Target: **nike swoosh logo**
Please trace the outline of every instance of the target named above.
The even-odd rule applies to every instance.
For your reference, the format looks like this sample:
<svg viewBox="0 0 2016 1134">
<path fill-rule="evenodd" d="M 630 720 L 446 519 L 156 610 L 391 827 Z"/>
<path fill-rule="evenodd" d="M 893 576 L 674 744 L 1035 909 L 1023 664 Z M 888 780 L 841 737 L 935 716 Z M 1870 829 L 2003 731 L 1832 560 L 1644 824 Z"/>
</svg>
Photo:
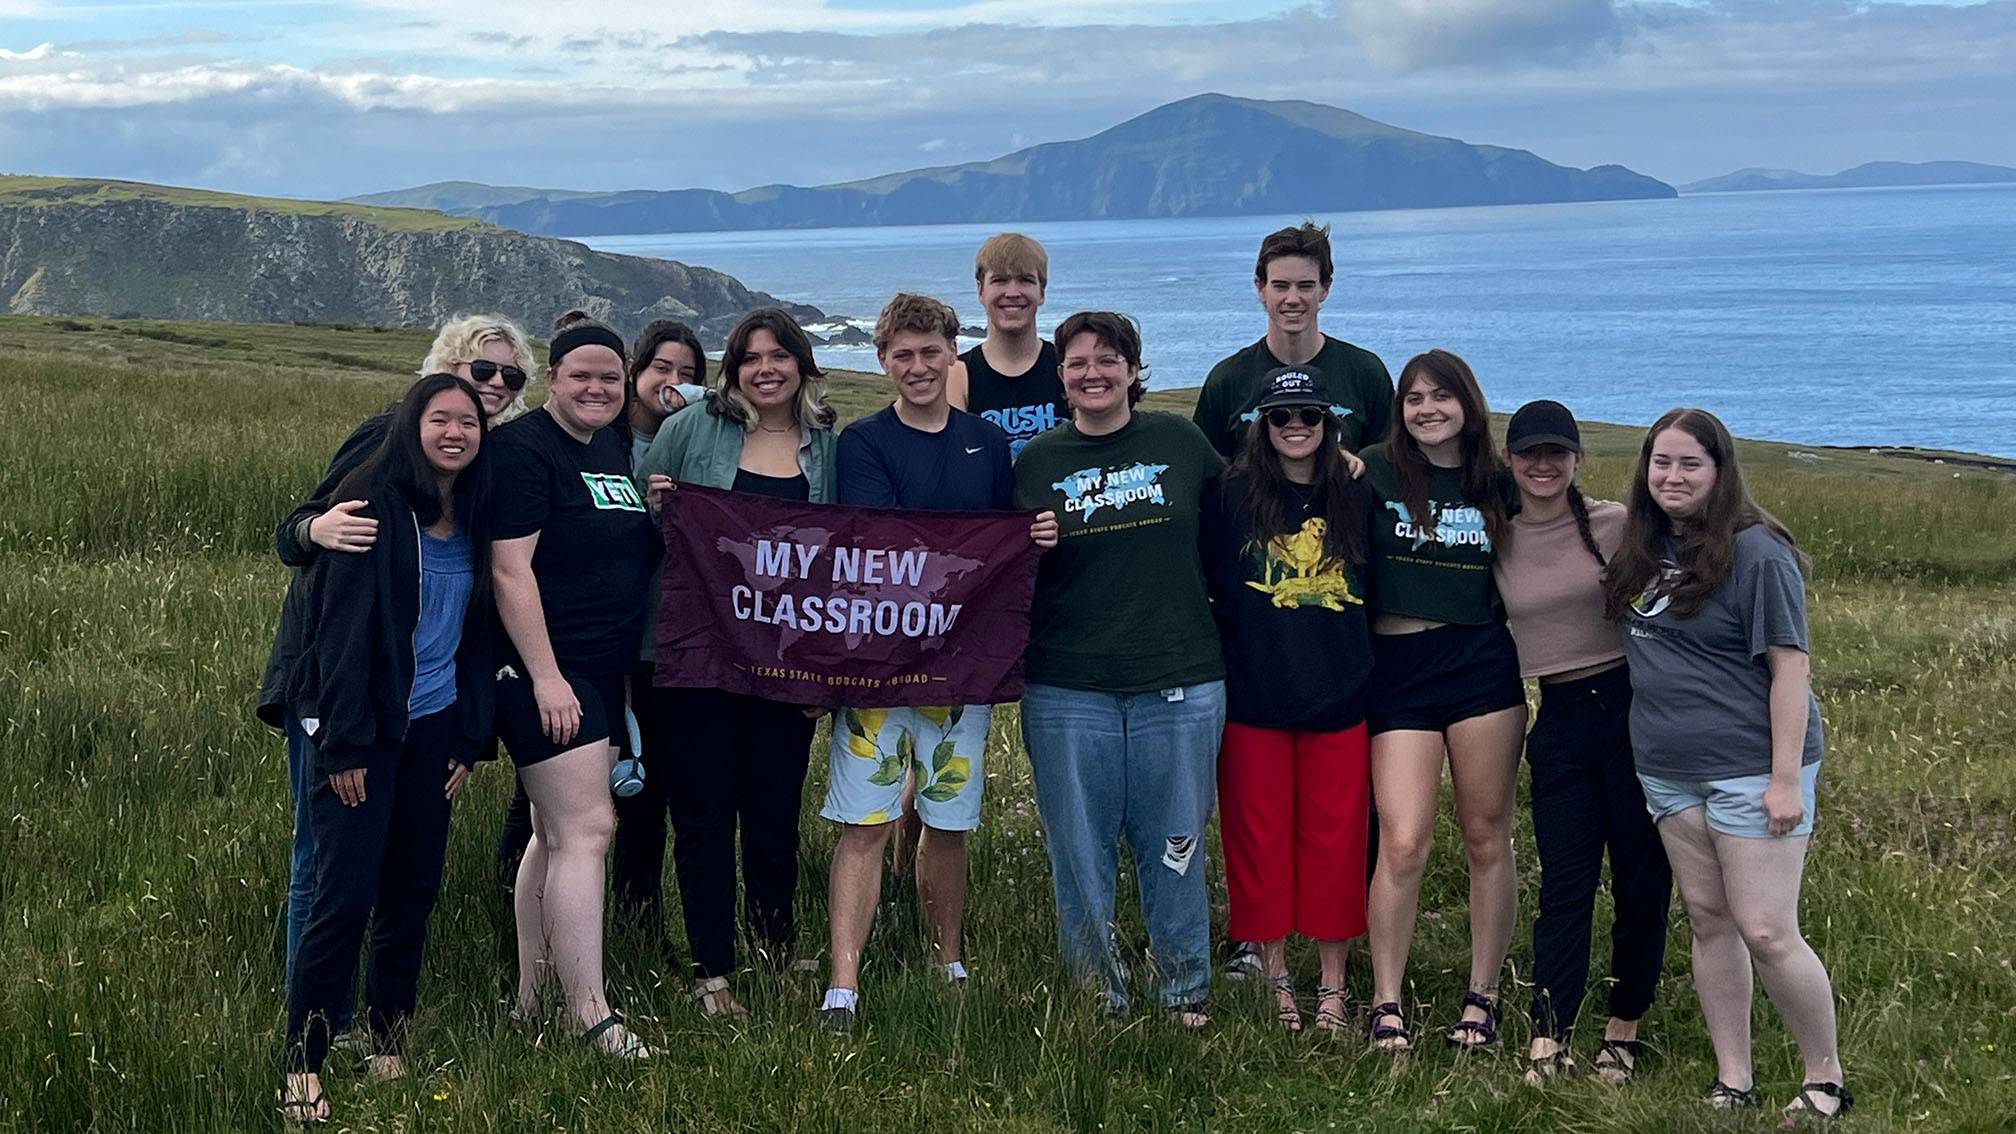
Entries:
<svg viewBox="0 0 2016 1134">
<path fill-rule="evenodd" d="M 973 447 L 971 448 L 966 448 L 965 451 L 968 455 L 974 454 L 979 452 L 985 447 Z"/>
</svg>

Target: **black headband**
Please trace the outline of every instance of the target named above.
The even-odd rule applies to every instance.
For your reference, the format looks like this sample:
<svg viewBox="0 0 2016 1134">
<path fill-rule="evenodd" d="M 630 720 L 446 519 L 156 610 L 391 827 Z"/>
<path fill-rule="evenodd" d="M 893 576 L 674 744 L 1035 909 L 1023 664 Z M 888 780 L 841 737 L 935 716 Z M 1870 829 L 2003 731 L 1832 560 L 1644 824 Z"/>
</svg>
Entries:
<svg viewBox="0 0 2016 1134">
<path fill-rule="evenodd" d="M 627 360 L 626 346 L 622 339 L 606 327 L 597 324 L 577 323 L 566 328 L 554 336 L 549 345 L 549 368 L 556 366 L 565 355 L 578 347 L 591 344 L 607 346 L 617 354 L 619 358 Z"/>
</svg>

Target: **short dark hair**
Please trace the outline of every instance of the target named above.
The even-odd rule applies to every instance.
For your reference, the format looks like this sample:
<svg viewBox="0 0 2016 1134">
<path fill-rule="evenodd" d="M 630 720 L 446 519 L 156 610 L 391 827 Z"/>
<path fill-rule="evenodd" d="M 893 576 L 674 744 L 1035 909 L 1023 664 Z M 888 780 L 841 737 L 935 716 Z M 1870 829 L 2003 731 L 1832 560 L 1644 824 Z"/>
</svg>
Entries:
<svg viewBox="0 0 2016 1134">
<path fill-rule="evenodd" d="M 1267 235 L 1262 241 L 1255 269 L 1255 282 L 1264 282 L 1267 277 L 1267 267 L 1272 260 L 1290 256 L 1306 257 L 1314 261 L 1318 269 L 1320 284 L 1327 288 L 1333 280 L 1333 266 L 1330 244 L 1330 229 L 1329 225 L 1317 226 L 1312 220 L 1306 220 L 1299 225 L 1283 228 Z"/>
<path fill-rule="evenodd" d="M 950 306 L 932 296 L 899 291 L 881 310 L 873 334 L 873 344 L 878 356 L 884 352 L 896 334 L 910 332 L 942 335 L 949 343 L 956 344 L 959 328 L 958 317 Z"/>
<path fill-rule="evenodd" d="M 1140 375 L 1142 367 L 1142 344 L 1138 326 L 1131 317 L 1118 312 L 1093 310 L 1077 312 L 1067 317 L 1056 329 L 1054 343 L 1060 362 L 1065 349 L 1071 340 L 1083 334 L 1092 334 L 1096 340 L 1119 353 L 1136 373 L 1128 389 L 1128 402 L 1130 406 L 1138 403 L 1145 392 L 1145 385 Z"/>
</svg>

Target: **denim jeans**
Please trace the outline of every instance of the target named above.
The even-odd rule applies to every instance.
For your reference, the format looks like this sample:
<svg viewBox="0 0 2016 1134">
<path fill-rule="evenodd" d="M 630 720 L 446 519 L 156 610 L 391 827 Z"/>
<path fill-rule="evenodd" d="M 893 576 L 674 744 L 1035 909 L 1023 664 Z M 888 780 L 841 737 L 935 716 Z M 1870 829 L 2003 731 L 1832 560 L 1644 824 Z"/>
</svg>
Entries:
<svg viewBox="0 0 2016 1134">
<path fill-rule="evenodd" d="M 321 778 L 314 773 L 314 750 L 297 720 L 289 713 L 284 721 L 290 785 L 294 804 L 287 913 L 284 981 L 291 987 L 295 962 L 316 892 L 314 853 L 315 843 L 310 804 L 316 784 Z M 348 1031 L 353 1021 L 351 1005 L 343 1004 L 330 1024 L 337 1033 Z"/>
<path fill-rule="evenodd" d="M 1051 864 L 1061 946 L 1068 969 L 1080 980 L 1101 979 L 1111 1008 L 1124 1010 L 1127 999 L 1113 942 L 1118 843 L 1123 836 L 1133 852 L 1153 966 L 1160 976 L 1160 1000 L 1169 1006 L 1200 1002 L 1209 990 L 1210 964 L 1205 832 L 1215 801 L 1215 767 L 1226 707 L 1222 680 L 1161 692 L 1118 694 L 1032 684 L 1024 690 L 1021 719 Z"/>
</svg>

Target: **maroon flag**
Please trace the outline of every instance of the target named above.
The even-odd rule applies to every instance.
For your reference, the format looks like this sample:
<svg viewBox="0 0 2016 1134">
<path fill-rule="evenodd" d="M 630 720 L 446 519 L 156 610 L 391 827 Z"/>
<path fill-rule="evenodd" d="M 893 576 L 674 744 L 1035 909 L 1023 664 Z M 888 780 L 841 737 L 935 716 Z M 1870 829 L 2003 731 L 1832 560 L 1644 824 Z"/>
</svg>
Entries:
<svg viewBox="0 0 2016 1134">
<path fill-rule="evenodd" d="M 682 483 L 665 497 L 662 524 L 666 550 L 657 632 L 655 682 L 660 686 L 712 687 L 810 706 L 890 707 L 998 703 L 1019 699 L 1039 549 L 1029 540 L 1031 512 L 940 512 L 806 504 Z"/>
</svg>

